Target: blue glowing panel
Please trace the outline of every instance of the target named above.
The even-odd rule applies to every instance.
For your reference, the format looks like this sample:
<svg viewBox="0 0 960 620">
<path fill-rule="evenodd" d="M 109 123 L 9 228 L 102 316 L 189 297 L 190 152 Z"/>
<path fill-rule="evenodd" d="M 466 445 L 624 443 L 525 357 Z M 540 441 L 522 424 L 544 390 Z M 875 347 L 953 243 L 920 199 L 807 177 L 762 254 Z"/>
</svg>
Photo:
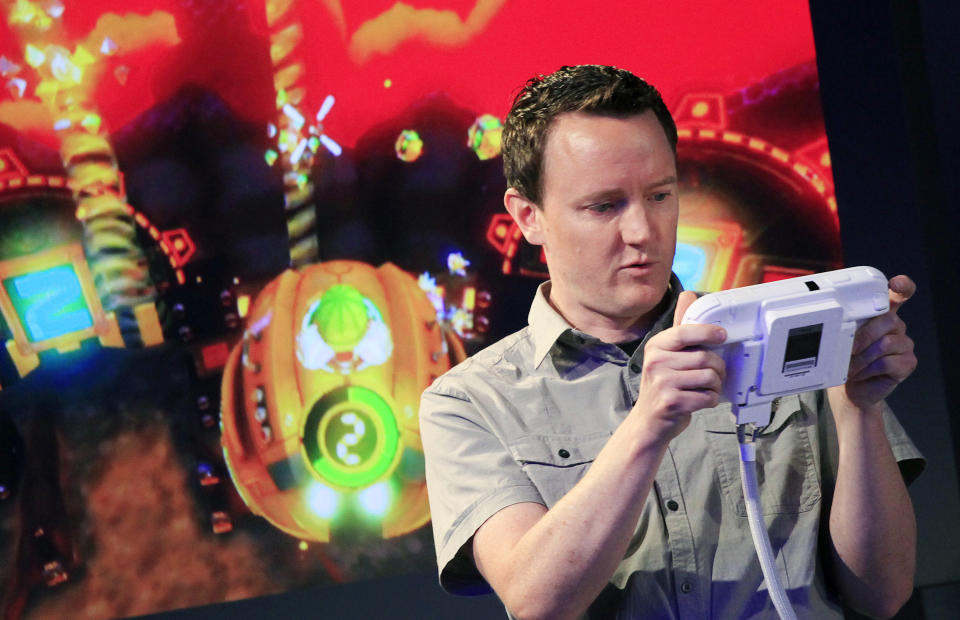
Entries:
<svg viewBox="0 0 960 620">
<path fill-rule="evenodd" d="M 85 300 L 79 279 L 72 265 L 62 265 L 40 271 L 24 274 L 5 279 L 3 284 L 19 317 L 28 339 L 32 342 L 39 342 L 92 327 L 93 319 Z"/>
<path fill-rule="evenodd" d="M 697 246 L 678 242 L 673 264 L 673 270 L 686 290 L 696 290 L 706 274 L 708 265 L 707 255 L 705 250 Z"/>
</svg>

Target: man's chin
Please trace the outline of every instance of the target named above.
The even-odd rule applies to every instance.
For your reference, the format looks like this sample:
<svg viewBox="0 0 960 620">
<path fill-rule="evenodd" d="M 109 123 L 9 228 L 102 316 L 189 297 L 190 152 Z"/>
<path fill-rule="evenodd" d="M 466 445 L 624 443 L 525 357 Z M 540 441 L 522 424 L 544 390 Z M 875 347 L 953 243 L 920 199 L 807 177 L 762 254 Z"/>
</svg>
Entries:
<svg viewBox="0 0 960 620">
<path fill-rule="evenodd" d="M 666 293 L 666 286 L 662 290 L 657 287 L 642 287 L 642 289 L 630 292 L 633 294 L 620 299 L 616 306 L 615 313 L 622 318 L 632 318 L 637 319 L 648 315 L 660 305 Z"/>
</svg>

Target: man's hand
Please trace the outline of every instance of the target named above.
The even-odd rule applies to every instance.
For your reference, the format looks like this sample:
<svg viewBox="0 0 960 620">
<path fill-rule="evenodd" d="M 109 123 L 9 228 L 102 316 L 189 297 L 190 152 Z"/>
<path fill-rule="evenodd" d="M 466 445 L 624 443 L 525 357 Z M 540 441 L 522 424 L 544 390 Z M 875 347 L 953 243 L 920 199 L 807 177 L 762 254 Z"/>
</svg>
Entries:
<svg viewBox="0 0 960 620">
<path fill-rule="evenodd" d="M 725 364 L 720 356 L 704 347 L 721 344 L 726 338 L 726 331 L 717 325 L 679 324 L 686 309 L 698 298 L 694 292 L 686 291 L 679 295 L 674 318 L 674 326 L 652 337 L 644 349 L 644 361 L 638 398 L 631 414 L 640 416 L 654 440 L 667 443 L 689 425 L 692 412 L 718 404 L 725 373 Z"/>
<path fill-rule="evenodd" d="M 906 324 L 897 314 L 899 309 L 916 291 L 916 284 L 906 275 L 898 275 L 889 281 L 890 308 L 887 313 L 872 319 L 859 328 L 854 341 L 847 381 L 844 385 L 831 388 L 833 398 L 841 396 L 862 411 L 878 403 L 891 393 L 896 386 L 910 375 L 916 367 L 917 360 L 914 354 L 914 343 L 906 334 Z"/>
</svg>

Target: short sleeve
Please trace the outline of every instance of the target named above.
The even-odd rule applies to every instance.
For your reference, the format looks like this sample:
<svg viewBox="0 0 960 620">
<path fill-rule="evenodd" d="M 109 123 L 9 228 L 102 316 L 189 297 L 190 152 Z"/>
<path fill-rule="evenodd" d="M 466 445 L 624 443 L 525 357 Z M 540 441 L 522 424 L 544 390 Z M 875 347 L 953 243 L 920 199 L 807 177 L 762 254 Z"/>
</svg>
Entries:
<svg viewBox="0 0 960 620">
<path fill-rule="evenodd" d="M 907 434 L 889 406 L 884 401 L 884 421 L 886 434 L 895 458 L 900 468 L 906 484 L 909 485 L 924 471 L 926 460 Z"/>
<path fill-rule="evenodd" d="M 907 434 L 888 405 L 883 402 L 883 417 L 886 436 L 906 484 L 911 484 L 925 468 L 926 460 Z M 836 428 L 832 412 L 825 392 L 817 392 L 818 414 L 818 430 L 822 463 L 822 472 L 826 490 L 832 491 L 836 478 L 839 460 L 839 452 Z"/>
<path fill-rule="evenodd" d="M 419 417 L 426 464 L 426 478 L 441 586 L 453 594 L 479 594 L 491 592 L 489 586 L 476 569 L 468 543 L 476 531 L 489 517 L 509 505 L 525 502 L 544 503 L 533 484 L 489 425 L 466 391 L 457 388 L 445 377 L 436 382 L 422 395 Z"/>
</svg>

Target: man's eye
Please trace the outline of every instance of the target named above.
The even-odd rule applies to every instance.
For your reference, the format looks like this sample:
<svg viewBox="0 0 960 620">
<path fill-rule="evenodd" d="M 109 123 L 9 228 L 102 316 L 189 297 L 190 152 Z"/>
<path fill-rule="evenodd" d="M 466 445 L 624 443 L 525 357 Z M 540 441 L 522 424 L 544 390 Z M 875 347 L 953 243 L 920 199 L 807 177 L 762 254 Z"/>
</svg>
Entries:
<svg viewBox="0 0 960 620">
<path fill-rule="evenodd" d="M 671 192 L 657 192 L 650 197 L 655 202 L 663 202 L 667 200 L 671 194 Z"/>
<path fill-rule="evenodd" d="M 592 211 L 600 213 L 606 212 L 614 208 L 616 206 L 611 202 L 602 202 L 590 206 L 589 209 Z"/>
</svg>

